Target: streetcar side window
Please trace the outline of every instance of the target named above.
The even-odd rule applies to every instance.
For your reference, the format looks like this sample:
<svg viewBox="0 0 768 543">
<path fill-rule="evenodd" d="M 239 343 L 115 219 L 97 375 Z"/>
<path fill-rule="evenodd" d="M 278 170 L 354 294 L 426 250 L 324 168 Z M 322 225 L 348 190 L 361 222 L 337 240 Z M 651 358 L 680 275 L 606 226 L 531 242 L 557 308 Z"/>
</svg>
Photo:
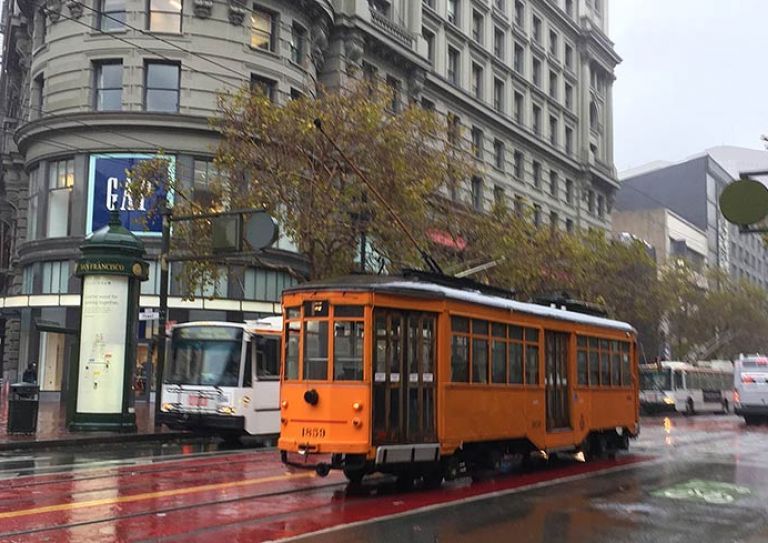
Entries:
<svg viewBox="0 0 768 543">
<path fill-rule="evenodd" d="M 255 351 L 255 341 L 251 340 L 250 342 L 246 343 L 246 348 L 244 365 L 243 372 L 243 380 L 242 387 L 252 387 L 253 382 L 252 367 L 253 352 Z"/>
<path fill-rule="evenodd" d="M 539 385 L 539 346 L 538 348 L 539 332 L 537 329 L 529 328 L 525 328 L 525 335 L 526 361 L 525 367 L 526 373 L 526 384 L 531 385 Z"/>
<path fill-rule="evenodd" d="M 341 381 L 359 381 L 363 379 L 363 353 L 364 323 L 360 321 L 335 321 L 334 326 L 334 380 Z"/>
<path fill-rule="evenodd" d="M 465 383 L 469 382 L 469 374 L 468 370 L 469 364 L 469 320 L 461 317 L 452 317 L 452 332 L 451 377 L 451 382 L 461 382 Z"/>
<path fill-rule="evenodd" d="M 484 384 L 488 383 L 488 346 L 489 348 L 488 333 L 489 328 L 487 321 L 473 320 L 472 325 L 473 336 L 472 347 L 472 382 Z"/>
<path fill-rule="evenodd" d="M 630 349 L 630 344 L 626 342 L 621 342 L 621 361 L 622 365 L 621 384 L 623 386 L 631 386 L 632 382 L 631 368 Z"/>
<path fill-rule="evenodd" d="M 521 327 L 517 326 L 509 326 L 509 334 L 510 338 L 509 347 L 509 384 L 524 384 L 524 358 L 523 331 Z"/>
</svg>

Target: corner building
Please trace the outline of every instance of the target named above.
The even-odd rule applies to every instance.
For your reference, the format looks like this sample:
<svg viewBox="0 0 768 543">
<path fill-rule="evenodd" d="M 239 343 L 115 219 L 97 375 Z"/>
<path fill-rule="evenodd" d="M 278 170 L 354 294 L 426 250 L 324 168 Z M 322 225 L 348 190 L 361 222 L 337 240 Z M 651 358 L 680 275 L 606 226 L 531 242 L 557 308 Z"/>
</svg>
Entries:
<svg viewBox="0 0 768 543">
<path fill-rule="evenodd" d="M 504 199 L 511 207 L 532 209 L 534 222 L 562 229 L 610 228 L 610 212 L 617 183 L 612 154 L 612 81 L 618 58 L 607 35 L 607 3 L 603 0 L 258 0 L 3 0 L 4 60 L 0 88 L 4 130 L 0 142 L 0 245 L 3 376 L 15 380 L 29 361 L 37 362 L 42 390 L 55 394 L 66 389 L 79 319 L 79 282 L 72 275 L 83 237 L 106 222 L 106 209 L 116 206 L 135 219 L 142 207 L 123 198 L 124 169 L 162 149 L 186 191 L 204 196 L 218 139 L 208 120 L 217 113 L 217 93 L 250 84 L 260 86 L 277 102 L 315 94 L 320 85 L 337 87 L 365 77 L 387 82 L 395 91 L 394 109 L 413 101 L 444 115 L 452 125 L 452 137 L 466 138 L 482 168 L 455 196 L 480 211 L 489 209 L 494 199 Z M 181 286 L 171 280 L 170 321 L 209 319 L 241 320 L 279 312 L 280 291 L 295 280 L 279 267 L 303 267 L 290 241 L 283 238 L 265 258 L 268 267 L 230 266 L 223 281 L 191 303 L 181 300 Z M 158 231 L 151 223 L 149 232 L 141 231 L 151 260 L 150 280 L 142 285 L 141 307 L 147 314 L 140 326 L 139 364 L 152 359 L 157 326 L 151 311 L 159 306 Z"/>
</svg>

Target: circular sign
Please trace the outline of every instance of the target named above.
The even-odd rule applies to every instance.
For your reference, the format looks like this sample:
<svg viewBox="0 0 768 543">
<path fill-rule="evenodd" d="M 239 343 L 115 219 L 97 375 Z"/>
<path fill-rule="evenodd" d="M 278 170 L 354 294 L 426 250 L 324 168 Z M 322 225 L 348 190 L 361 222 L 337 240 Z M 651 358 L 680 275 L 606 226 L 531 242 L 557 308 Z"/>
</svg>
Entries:
<svg viewBox="0 0 768 543">
<path fill-rule="evenodd" d="M 265 212 L 258 212 L 250 215 L 245 221 L 243 236 L 250 246 L 252 250 L 257 251 L 270 246 L 278 239 L 278 230 L 277 225 L 272 217 Z"/>
<path fill-rule="evenodd" d="M 768 188 L 760 182 L 750 179 L 741 179 L 726 186 L 719 199 L 720 209 L 724 217 L 730 222 L 738 225 L 745 226 L 761 222 L 768 214 Z"/>
</svg>

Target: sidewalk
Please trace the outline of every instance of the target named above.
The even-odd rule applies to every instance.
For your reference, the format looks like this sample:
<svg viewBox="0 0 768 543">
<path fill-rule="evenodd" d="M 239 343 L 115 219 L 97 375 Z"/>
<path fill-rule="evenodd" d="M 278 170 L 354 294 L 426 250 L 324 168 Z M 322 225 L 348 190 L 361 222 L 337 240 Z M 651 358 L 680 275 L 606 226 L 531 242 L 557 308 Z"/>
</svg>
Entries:
<svg viewBox="0 0 768 543">
<path fill-rule="evenodd" d="M 32 435 L 11 435 L 7 433 L 8 399 L 8 386 L 0 386 L 0 450 L 33 449 L 55 448 L 65 446 L 145 441 L 177 439 L 190 434 L 184 432 L 170 431 L 164 427 L 156 430 L 154 424 L 154 404 L 146 402 L 136 402 L 135 408 L 136 412 L 137 433 L 101 432 L 69 432 L 66 428 L 66 405 L 58 401 L 41 401 L 39 405 L 37 432 Z"/>
</svg>

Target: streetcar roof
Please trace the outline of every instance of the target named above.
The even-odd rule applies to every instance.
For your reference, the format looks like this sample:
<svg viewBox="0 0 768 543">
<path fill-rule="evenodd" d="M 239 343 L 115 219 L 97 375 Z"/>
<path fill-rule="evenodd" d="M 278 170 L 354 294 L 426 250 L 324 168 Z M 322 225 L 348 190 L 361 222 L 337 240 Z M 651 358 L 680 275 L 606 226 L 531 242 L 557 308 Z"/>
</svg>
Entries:
<svg viewBox="0 0 768 543">
<path fill-rule="evenodd" d="M 632 333 L 637 332 L 630 324 L 620 321 L 532 303 L 518 301 L 473 290 L 465 290 L 424 281 L 414 280 L 398 276 L 375 276 L 353 275 L 330 280 L 306 283 L 286 288 L 284 293 L 323 290 L 350 290 L 395 293 L 405 295 L 438 298 L 444 298 L 507 310 L 514 313 L 528 314 L 551 319 L 609 328 Z"/>
</svg>

